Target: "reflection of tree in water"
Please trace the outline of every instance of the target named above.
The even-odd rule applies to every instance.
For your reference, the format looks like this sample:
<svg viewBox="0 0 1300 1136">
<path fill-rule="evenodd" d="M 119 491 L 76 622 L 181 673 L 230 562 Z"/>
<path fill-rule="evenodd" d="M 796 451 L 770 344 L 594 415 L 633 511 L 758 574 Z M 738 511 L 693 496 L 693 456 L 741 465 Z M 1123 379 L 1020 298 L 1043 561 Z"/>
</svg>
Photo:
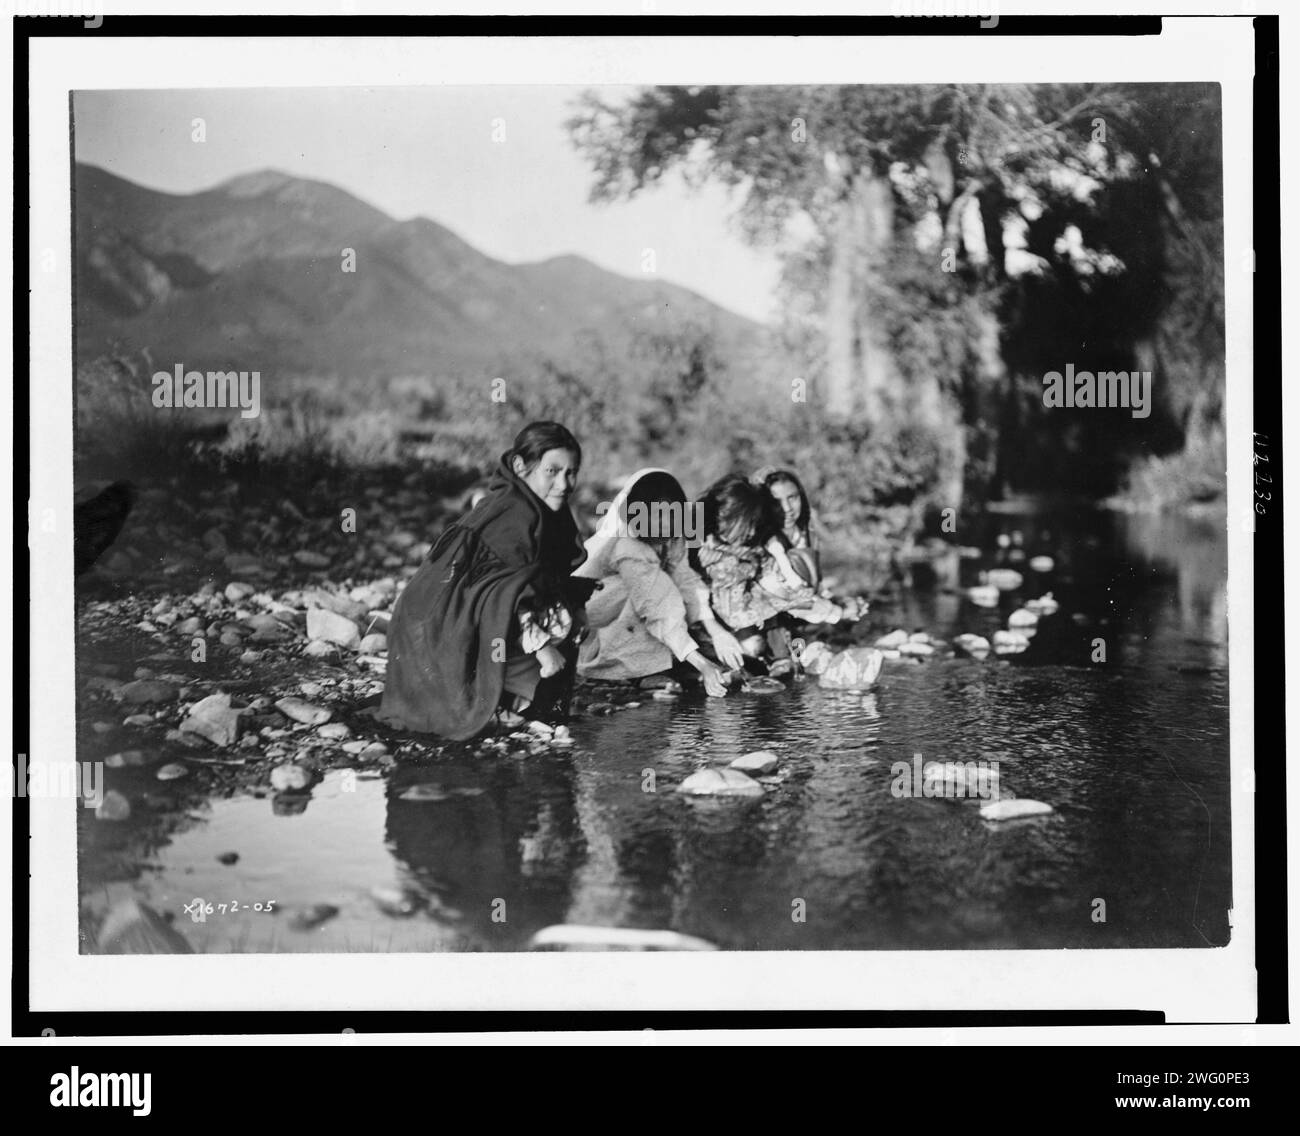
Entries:
<svg viewBox="0 0 1300 1136">
<path fill-rule="evenodd" d="M 387 839 L 390 850 L 407 872 L 406 886 L 421 895 L 432 912 L 460 912 L 456 925 L 467 937 L 489 949 L 522 949 L 529 936 L 542 926 L 562 922 L 569 903 L 569 881 L 583 850 L 573 802 L 573 773 L 567 757 L 554 754 L 531 758 L 417 766 L 396 770 L 387 787 Z M 445 799 L 430 801 L 401 800 L 401 794 L 415 784 L 435 785 L 447 792 Z M 494 903 L 504 900 L 505 922 L 493 921 Z"/>
</svg>

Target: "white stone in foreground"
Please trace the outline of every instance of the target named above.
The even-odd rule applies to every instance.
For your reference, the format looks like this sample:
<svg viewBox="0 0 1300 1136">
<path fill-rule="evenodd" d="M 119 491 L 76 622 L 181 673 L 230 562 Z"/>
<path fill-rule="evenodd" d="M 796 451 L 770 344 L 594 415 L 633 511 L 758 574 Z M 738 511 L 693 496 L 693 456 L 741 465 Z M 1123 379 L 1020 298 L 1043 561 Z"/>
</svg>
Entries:
<svg viewBox="0 0 1300 1136">
<path fill-rule="evenodd" d="M 766 774 L 776 769 L 779 764 L 779 759 L 776 754 L 769 751 L 756 751 L 737 758 L 729 763 L 728 768 L 740 771 L 747 774 Z"/>
<path fill-rule="evenodd" d="M 835 656 L 819 678 L 819 684 L 825 689 L 866 689 L 874 684 L 886 658 L 882 651 L 872 648 L 849 648 Z"/>
<path fill-rule="evenodd" d="M 721 769 L 704 769 L 690 775 L 679 785 L 677 791 L 686 795 L 701 796 L 758 797 L 764 794 L 763 787 L 744 773 L 734 769 L 725 768 Z"/>
<path fill-rule="evenodd" d="M 1051 806 L 1043 802 L 1020 798 L 992 802 L 980 808 L 980 814 L 983 819 L 994 821 L 1049 814 L 1054 811 Z"/>
<path fill-rule="evenodd" d="M 672 931 L 573 925 L 553 925 L 537 932 L 530 941 L 529 950 L 649 951 L 715 951 L 716 947 L 704 940 Z"/>
</svg>

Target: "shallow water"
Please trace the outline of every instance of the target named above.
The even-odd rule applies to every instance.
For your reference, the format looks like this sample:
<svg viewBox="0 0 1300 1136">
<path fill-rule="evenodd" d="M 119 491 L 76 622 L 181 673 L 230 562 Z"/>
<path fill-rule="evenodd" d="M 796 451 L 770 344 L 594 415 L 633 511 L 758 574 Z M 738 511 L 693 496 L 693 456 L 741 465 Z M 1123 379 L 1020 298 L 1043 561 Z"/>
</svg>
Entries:
<svg viewBox="0 0 1300 1136">
<path fill-rule="evenodd" d="M 995 515 L 961 539 L 994 551 L 997 531 L 1021 531 L 1027 553 L 1049 552 L 1057 566 L 1044 575 L 1016 562 L 1027 583 L 989 611 L 917 574 L 916 585 L 875 603 L 854 638 L 867 644 L 897 626 L 946 638 L 968 631 L 991 636 L 1021 600 L 1052 590 L 1062 608 L 1042 620 L 1027 652 L 1012 659 L 888 661 L 876 688 L 866 695 L 821 690 L 811 679 L 774 694 L 656 701 L 573 723 L 574 748 L 528 757 L 445 756 L 383 772 L 331 770 L 295 816 L 245 792 L 211 799 L 132 771 L 109 771 L 110 783 L 167 798 L 157 815 L 116 825 L 82 821 L 82 907 L 92 913 L 133 894 L 164 914 L 199 951 L 518 950 L 543 925 L 566 923 L 673 929 L 732 949 L 1223 946 L 1231 907 L 1225 534 L 1220 523 L 1082 512 L 1050 517 Z M 981 819 L 978 801 L 897 797 L 891 766 L 923 760 L 997 761 L 1004 794 L 1048 802 L 1051 815 L 997 823 Z M 780 755 L 779 779 L 757 800 L 694 800 L 673 791 L 688 774 L 761 748 Z M 195 924 L 182 911 L 197 896 L 215 903 L 276 901 L 274 913 L 230 909 Z M 965 586 L 998 557 L 947 563 Z M 295 913 L 321 903 L 338 909 L 317 926 L 295 923 Z M 398 799 L 415 782 L 444 789 L 439 801 Z"/>
</svg>

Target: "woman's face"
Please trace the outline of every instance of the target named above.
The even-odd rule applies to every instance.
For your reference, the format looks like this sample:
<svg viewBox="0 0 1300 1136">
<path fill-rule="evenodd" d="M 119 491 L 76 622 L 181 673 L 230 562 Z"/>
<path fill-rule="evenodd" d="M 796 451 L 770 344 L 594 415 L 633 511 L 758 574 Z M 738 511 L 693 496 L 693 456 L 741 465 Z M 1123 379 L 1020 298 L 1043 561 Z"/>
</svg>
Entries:
<svg viewBox="0 0 1300 1136">
<path fill-rule="evenodd" d="M 769 490 L 771 495 L 781 508 L 784 525 L 788 528 L 797 524 L 801 511 L 802 502 L 800 493 L 797 487 L 791 482 L 782 480 L 772 484 Z"/>
<path fill-rule="evenodd" d="M 514 460 L 514 470 L 546 505 L 555 512 L 564 507 L 575 486 L 579 465 L 577 455 L 563 448 L 546 451 L 531 473 L 526 473 L 523 460 L 517 456 Z"/>
</svg>

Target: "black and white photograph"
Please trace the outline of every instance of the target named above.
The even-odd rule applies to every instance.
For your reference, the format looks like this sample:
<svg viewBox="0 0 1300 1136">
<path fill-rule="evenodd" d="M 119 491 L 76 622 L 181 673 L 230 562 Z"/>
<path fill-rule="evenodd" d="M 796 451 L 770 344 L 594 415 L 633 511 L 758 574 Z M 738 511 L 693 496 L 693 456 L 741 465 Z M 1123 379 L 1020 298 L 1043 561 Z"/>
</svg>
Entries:
<svg viewBox="0 0 1300 1136">
<path fill-rule="evenodd" d="M 1176 972 L 1193 1004 L 1250 997 L 1253 933 L 1251 521 L 1268 513 L 1275 436 L 1251 430 L 1249 411 L 1249 197 L 1224 195 L 1249 153 L 1250 25 L 1203 20 L 1184 30 L 1200 56 L 1151 43 L 1145 71 L 1088 50 L 1016 67 L 1017 41 L 966 37 L 945 67 L 913 43 L 860 47 L 774 44 L 744 68 L 750 45 L 642 46 L 513 44 L 535 66 L 510 69 L 485 41 L 423 80 L 406 43 L 341 41 L 269 79 L 259 65 L 294 46 L 250 43 L 245 68 L 216 40 L 190 85 L 109 62 L 68 77 L 64 133 L 32 147 L 64 187 L 32 205 L 36 276 L 46 215 L 65 229 L 48 271 L 63 282 L 70 367 L 47 417 L 70 444 L 46 452 L 33 407 L 33 461 L 55 468 L 71 510 L 33 490 L 33 533 L 49 533 L 49 579 L 34 543 L 32 589 L 64 588 L 71 622 L 32 666 L 72 751 L 25 754 L 18 789 L 58 815 L 60 898 L 45 900 L 66 965 L 131 976 L 106 995 L 116 1007 L 171 1008 L 148 975 L 283 973 L 292 965 L 451 968 L 577 954 L 559 988 L 677 953 L 776 956 L 789 967 L 890 966 L 1010 976 L 1048 966 L 1060 1002 L 1118 972 Z"/>
</svg>

